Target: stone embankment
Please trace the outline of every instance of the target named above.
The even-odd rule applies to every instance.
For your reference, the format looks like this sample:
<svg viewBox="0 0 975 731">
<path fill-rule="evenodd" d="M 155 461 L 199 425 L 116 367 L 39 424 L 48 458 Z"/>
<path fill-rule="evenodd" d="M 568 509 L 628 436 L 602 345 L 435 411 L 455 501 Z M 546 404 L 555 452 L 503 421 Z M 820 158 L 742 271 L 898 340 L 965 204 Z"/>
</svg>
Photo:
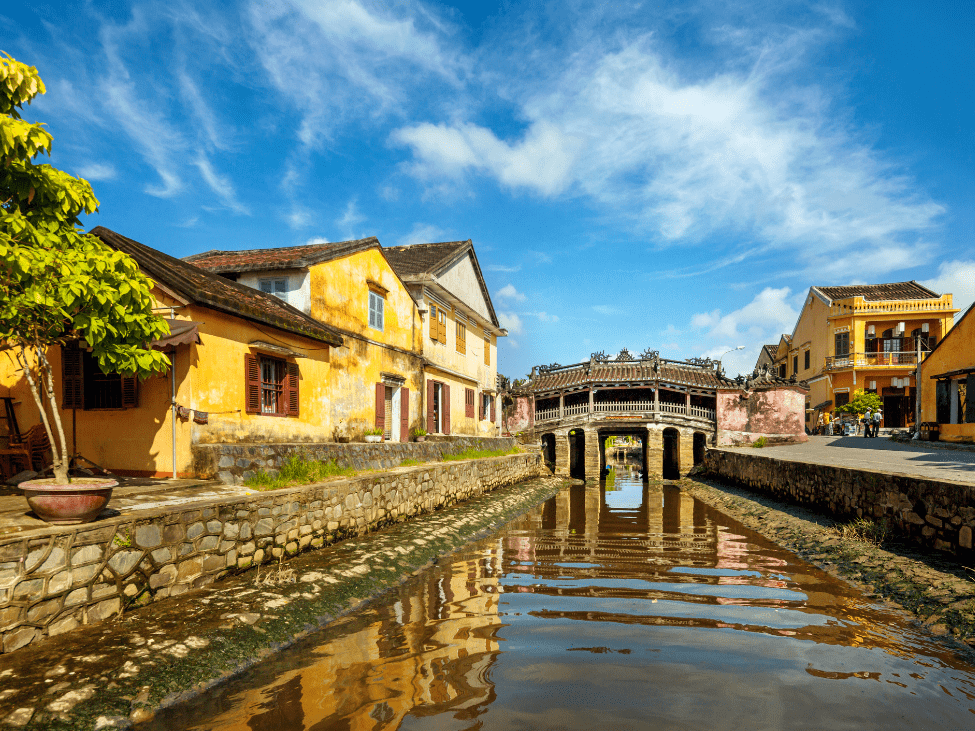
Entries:
<svg viewBox="0 0 975 731">
<path fill-rule="evenodd" d="M 0 723 L 30 728 L 83 730 L 126 727 L 149 719 L 157 709 L 201 693 L 320 628 L 432 565 L 439 558 L 492 533 L 557 492 L 566 482 L 558 478 L 545 477 L 501 489 L 388 528 L 336 544 L 325 551 L 307 552 L 287 562 L 228 576 L 210 586 L 130 612 L 80 632 L 71 632 L 39 642 L 28 651 L 0 655 Z"/>
<path fill-rule="evenodd" d="M 975 574 L 944 553 L 926 550 L 889 538 L 880 543 L 844 537 L 842 522 L 800 506 L 700 477 L 681 480 L 681 488 L 774 542 L 788 549 L 827 572 L 856 586 L 870 599 L 889 602 L 906 610 L 933 633 L 950 637 L 975 648 Z M 971 650 L 956 644 L 953 649 L 969 654 Z"/>
<path fill-rule="evenodd" d="M 128 606 L 144 604 L 200 588 L 229 573 L 293 556 L 304 550 L 316 548 L 497 489 L 549 473 L 538 454 L 524 454 L 405 467 L 331 482 L 150 510 L 140 512 L 137 518 L 120 516 L 81 526 L 50 527 L 21 537 L 5 537 L 0 544 L 0 636 L 4 653 L 14 651 L 38 640 L 109 619 Z"/>
<path fill-rule="evenodd" d="M 712 449 L 707 452 L 703 466 L 704 474 L 781 499 L 815 507 L 840 518 L 863 517 L 875 520 L 885 519 L 896 533 L 923 546 L 953 553 L 963 560 L 974 560 L 973 531 L 975 527 L 975 489 L 969 484 L 863 469 L 779 459 L 769 455 Z"/>
<path fill-rule="evenodd" d="M 335 461 L 338 466 L 359 471 L 396 468 L 405 460 L 415 460 L 419 462 L 430 462 L 442 460 L 444 456 L 458 454 L 467 450 L 510 450 L 517 444 L 513 437 L 470 437 L 456 436 L 444 437 L 430 436 L 423 442 L 382 442 L 374 444 L 362 443 L 333 443 L 250 444 L 242 443 L 197 444 L 193 446 L 193 472 L 202 479 L 216 479 L 225 484 L 242 484 L 260 470 L 272 475 L 294 454 L 306 459 L 326 462 Z"/>
</svg>

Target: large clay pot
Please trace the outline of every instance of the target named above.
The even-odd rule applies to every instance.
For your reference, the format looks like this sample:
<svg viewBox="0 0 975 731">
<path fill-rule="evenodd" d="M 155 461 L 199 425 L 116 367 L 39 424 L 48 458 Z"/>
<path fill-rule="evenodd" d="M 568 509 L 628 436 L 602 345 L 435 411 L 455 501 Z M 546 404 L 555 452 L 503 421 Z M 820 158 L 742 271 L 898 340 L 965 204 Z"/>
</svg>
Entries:
<svg viewBox="0 0 975 731">
<path fill-rule="evenodd" d="M 115 480 L 103 478 L 74 478 L 70 484 L 59 484 L 52 478 L 23 482 L 19 486 L 25 493 L 29 506 L 40 519 L 53 524 L 67 525 L 91 522 L 105 508 L 111 497 L 114 487 L 118 484 Z"/>
</svg>

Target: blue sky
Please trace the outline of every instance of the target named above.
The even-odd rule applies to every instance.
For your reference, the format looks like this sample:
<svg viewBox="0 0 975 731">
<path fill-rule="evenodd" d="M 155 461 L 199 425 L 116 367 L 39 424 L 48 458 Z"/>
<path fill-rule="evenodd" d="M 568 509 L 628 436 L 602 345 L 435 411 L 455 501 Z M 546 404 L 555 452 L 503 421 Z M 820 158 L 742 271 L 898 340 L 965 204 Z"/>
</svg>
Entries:
<svg viewBox="0 0 975 731">
<path fill-rule="evenodd" d="M 376 236 L 386 245 L 472 238 L 509 337 L 500 344 L 499 370 L 517 378 L 536 364 L 578 362 L 596 351 L 659 349 L 665 357 L 713 356 L 741 344 L 747 349 L 724 358 L 728 371 L 751 370 L 760 345 L 791 329 L 808 286 L 917 279 L 967 305 L 975 298 L 975 2 L 681 2 L 435 3 L 350 0 L 291 2 L 14 2 L 0 8 L 0 49 L 39 68 L 49 90 L 24 116 L 47 123 L 55 138 L 54 164 L 91 180 L 102 207 L 89 220 L 179 257 L 210 249 L 258 248 Z"/>
</svg>

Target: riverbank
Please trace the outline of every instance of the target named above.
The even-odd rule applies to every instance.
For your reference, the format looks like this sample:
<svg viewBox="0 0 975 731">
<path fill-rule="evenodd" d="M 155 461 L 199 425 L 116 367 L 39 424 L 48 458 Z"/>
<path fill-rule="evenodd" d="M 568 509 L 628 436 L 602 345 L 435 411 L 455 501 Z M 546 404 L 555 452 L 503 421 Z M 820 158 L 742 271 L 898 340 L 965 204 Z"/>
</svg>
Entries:
<svg viewBox="0 0 975 731">
<path fill-rule="evenodd" d="M 391 527 L 271 565 L 265 565 L 86 629 L 41 641 L 28 650 L 0 656 L 0 720 L 11 726 L 51 729 L 127 728 L 150 717 L 157 709 L 199 693 L 306 636 L 338 617 L 355 609 L 475 539 L 488 535 L 557 492 L 567 482 L 557 478 L 541 478 L 487 493 Z"/>
<path fill-rule="evenodd" d="M 956 649 L 975 648 L 975 573 L 939 551 L 928 551 L 892 538 L 879 546 L 863 541 L 843 537 L 837 528 L 850 523 L 796 505 L 777 501 L 767 496 L 700 477 L 692 477 L 680 481 L 681 489 L 702 500 L 832 575 L 856 586 L 868 597 L 889 602 L 906 610 L 932 632 L 957 641 Z"/>
</svg>

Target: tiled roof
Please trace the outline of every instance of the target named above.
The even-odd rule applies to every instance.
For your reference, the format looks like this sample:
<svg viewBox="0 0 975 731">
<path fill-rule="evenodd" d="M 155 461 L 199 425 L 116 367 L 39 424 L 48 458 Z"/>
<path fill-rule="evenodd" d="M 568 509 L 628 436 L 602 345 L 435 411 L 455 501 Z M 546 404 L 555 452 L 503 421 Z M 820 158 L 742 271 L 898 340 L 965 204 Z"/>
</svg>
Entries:
<svg viewBox="0 0 975 731">
<path fill-rule="evenodd" d="M 212 272 L 220 273 L 283 269 L 300 269 L 369 248 L 381 246 L 376 237 L 369 237 L 364 239 L 289 247 L 231 251 L 213 250 L 183 258 L 184 260 Z"/>
<path fill-rule="evenodd" d="M 407 246 L 385 247 L 384 252 L 390 264 L 402 278 L 406 278 L 427 275 L 435 275 L 443 270 L 458 257 L 460 253 L 468 248 L 472 248 L 472 241 L 462 241 L 416 244 Z"/>
<path fill-rule="evenodd" d="M 859 296 L 869 301 L 937 298 L 941 296 L 913 280 L 905 282 L 878 284 L 836 286 L 830 287 L 820 286 L 814 287 L 827 298 L 833 301 Z"/>
<path fill-rule="evenodd" d="M 133 257 L 146 275 L 189 302 L 205 305 L 214 309 L 340 347 L 344 342 L 339 331 L 312 318 L 276 297 L 236 283 L 128 238 L 101 226 L 90 231 L 109 246 Z"/>
<path fill-rule="evenodd" d="M 592 363 L 588 362 L 551 371 L 537 373 L 529 385 L 531 390 L 538 393 L 601 383 L 647 383 L 656 381 L 659 377 L 653 370 L 653 361 L 635 361 L 629 362 Z M 712 389 L 733 385 L 732 381 L 718 374 L 713 368 L 676 361 L 661 360 L 659 378 L 660 382 L 702 389 Z"/>
<path fill-rule="evenodd" d="M 774 361 L 776 357 L 778 349 L 778 343 L 768 344 L 763 345 L 763 348 L 769 357 Z"/>
</svg>

